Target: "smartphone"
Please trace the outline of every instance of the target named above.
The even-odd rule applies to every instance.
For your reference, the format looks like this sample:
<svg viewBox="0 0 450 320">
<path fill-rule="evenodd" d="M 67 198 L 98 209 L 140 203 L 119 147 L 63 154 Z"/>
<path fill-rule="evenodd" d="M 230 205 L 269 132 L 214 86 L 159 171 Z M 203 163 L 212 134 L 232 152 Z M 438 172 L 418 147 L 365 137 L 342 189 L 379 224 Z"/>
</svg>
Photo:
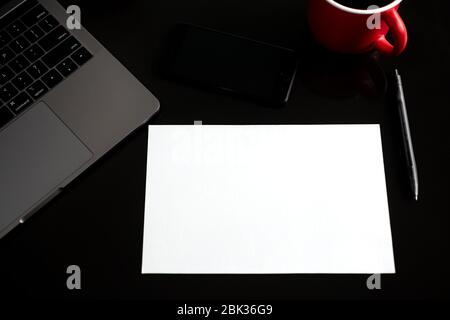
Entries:
<svg viewBox="0 0 450 320">
<path fill-rule="evenodd" d="M 282 105 L 288 101 L 297 69 L 297 59 L 294 51 L 284 48 L 209 29 L 192 25 L 183 24 L 176 27 L 170 39 L 169 48 L 165 57 L 164 70 L 165 75 L 175 80 L 205 88 L 223 91 L 273 105 Z"/>
</svg>

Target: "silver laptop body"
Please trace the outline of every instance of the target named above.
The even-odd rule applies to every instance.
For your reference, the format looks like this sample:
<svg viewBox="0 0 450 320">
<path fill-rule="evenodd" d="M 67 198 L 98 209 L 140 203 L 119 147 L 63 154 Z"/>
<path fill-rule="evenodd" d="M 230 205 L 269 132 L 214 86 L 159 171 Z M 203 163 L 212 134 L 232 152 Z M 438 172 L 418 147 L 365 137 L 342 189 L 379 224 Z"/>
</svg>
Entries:
<svg viewBox="0 0 450 320">
<path fill-rule="evenodd" d="M 3 5 L 0 11 L 0 183 L 0 238 L 20 223 L 25 221 L 79 175 L 129 134 L 149 120 L 159 109 L 159 101 L 85 29 L 69 31 L 66 27 L 67 13 L 55 0 L 16 0 Z"/>
</svg>

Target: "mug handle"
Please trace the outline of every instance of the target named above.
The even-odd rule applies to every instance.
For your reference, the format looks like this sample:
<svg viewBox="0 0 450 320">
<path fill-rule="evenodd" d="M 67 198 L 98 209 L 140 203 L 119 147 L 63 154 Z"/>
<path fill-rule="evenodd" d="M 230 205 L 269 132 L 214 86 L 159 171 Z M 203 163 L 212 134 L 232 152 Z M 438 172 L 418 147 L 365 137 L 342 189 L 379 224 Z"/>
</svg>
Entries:
<svg viewBox="0 0 450 320">
<path fill-rule="evenodd" d="M 408 41 L 408 34 L 404 23 L 397 10 L 389 10 L 382 15 L 382 19 L 388 26 L 392 34 L 393 42 L 395 43 L 391 44 L 384 35 L 375 41 L 374 46 L 381 54 L 389 56 L 397 56 L 401 54 L 405 49 Z"/>
</svg>

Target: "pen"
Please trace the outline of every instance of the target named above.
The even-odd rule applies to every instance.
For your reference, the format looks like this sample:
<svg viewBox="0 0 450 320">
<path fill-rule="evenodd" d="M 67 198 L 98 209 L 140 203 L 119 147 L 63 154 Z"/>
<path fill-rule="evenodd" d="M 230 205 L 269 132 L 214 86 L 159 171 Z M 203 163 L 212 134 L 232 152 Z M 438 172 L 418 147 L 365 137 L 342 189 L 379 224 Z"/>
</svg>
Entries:
<svg viewBox="0 0 450 320">
<path fill-rule="evenodd" d="M 402 80 L 398 70 L 396 68 L 395 73 L 396 77 L 397 93 L 397 100 L 400 114 L 400 118 L 402 129 L 403 139 L 410 179 L 411 186 L 414 196 L 415 200 L 418 201 L 419 197 L 419 186 L 418 171 L 414 153 L 413 145 L 410 127 L 408 117 L 403 87 Z"/>
</svg>

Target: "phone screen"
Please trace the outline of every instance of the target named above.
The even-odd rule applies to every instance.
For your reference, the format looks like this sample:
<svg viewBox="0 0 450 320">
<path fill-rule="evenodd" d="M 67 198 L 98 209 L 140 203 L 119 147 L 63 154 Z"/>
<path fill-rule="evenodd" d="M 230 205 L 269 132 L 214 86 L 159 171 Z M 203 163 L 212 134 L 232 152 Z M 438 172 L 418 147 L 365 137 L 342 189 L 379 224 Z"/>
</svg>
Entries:
<svg viewBox="0 0 450 320">
<path fill-rule="evenodd" d="M 213 89 L 223 90 L 258 100 L 278 104 L 287 102 L 297 68 L 297 62 L 295 52 L 291 50 L 262 43 L 244 38 L 199 27 L 187 25 L 179 25 L 176 30 L 167 59 L 166 71 L 169 76 L 181 81 L 204 86 Z"/>
</svg>

